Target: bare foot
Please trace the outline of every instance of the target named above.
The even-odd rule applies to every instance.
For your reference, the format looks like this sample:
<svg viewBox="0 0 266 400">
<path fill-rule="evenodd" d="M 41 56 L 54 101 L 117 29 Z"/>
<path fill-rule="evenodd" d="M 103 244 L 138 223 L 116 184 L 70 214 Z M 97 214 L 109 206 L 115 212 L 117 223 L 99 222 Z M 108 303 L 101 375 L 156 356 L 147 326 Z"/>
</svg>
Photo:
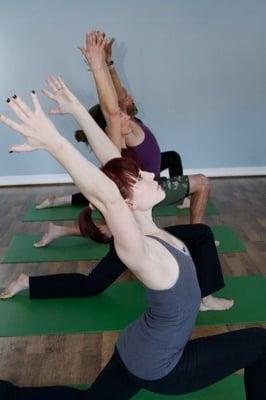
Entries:
<svg viewBox="0 0 266 400">
<path fill-rule="evenodd" d="M 16 294 L 23 290 L 27 289 L 29 286 L 29 278 L 26 274 L 22 273 L 18 276 L 18 278 L 17 279 L 10 283 L 10 284 L 0 295 L 0 299 L 5 299 L 13 297 Z"/>
<path fill-rule="evenodd" d="M 178 205 L 177 204 L 177 208 L 183 209 L 186 208 L 190 208 L 190 202 L 191 204 L 190 197 L 185 197 L 182 204 Z"/>
<path fill-rule="evenodd" d="M 55 207 L 63 205 L 70 205 L 72 202 L 72 196 L 70 195 L 66 196 L 61 196 L 57 197 L 55 196 L 50 196 L 39 204 L 37 206 L 36 204 L 36 209 L 41 209 L 46 208 Z"/>
<path fill-rule="evenodd" d="M 34 243 L 34 247 L 40 248 L 38 247 L 44 247 L 54 240 L 63 236 L 66 236 L 67 232 L 66 234 L 67 227 L 57 225 L 51 222 L 48 226 L 48 230 L 38 242 Z"/>
<path fill-rule="evenodd" d="M 36 209 L 41 209 L 45 208 L 54 207 L 54 204 L 55 196 L 49 196 L 49 197 L 40 203 L 41 204 L 36 205 Z"/>
<path fill-rule="evenodd" d="M 218 298 L 211 295 L 209 295 L 201 299 L 200 310 L 201 311 L 209 311 L 211 310 L 216 311 L 221 311 L 230 309 L 234 304 L 234 300 L 231 300 L 222 298 Z"/>
<path fill-rule="evenodd" d="M 220 241 L 216 240 L 215 241 L 215 246 L 218 247 L 220 246 Z"/>
</svg>

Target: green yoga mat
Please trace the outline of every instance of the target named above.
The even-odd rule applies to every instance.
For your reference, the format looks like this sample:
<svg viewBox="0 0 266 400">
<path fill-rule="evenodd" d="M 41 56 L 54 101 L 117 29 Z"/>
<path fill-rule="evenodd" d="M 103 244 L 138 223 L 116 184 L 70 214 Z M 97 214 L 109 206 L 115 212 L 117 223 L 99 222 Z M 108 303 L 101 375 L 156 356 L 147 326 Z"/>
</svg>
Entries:
<svg viewBox="0 0 266 400">
<path fill-rule="evenodd" d="M 36 234 L 32 235 L 16 235 L 12 240 L 2 261 L 2 263 L 9 263 L 48 262 L 82 260 L 100 260 L 108 251 L 110 245 L 96 243 L 90 239 L 79 237 L 67 237 L 55 240 L 54 242 L 43 248 L 36 248 L 32 245 L 41 238 L 41 235 Z"/>
<path fill-rule="evenodd" d="M 56 221 L 77 220 L 80 213 L 84 208 L 79 206 L 63 206 L 52 208 L 40 209 L 36 209 L 34 204 L 32 205 L 25 215 L 23 219 L 24 222 L 43 221 Z M 153 211 L 153 215 L 157 217 L 162 216 L 189 216 L 189 209 L 179 209 L 174 205 L 168 205 L 166 206 L 159 206 L 155 207 Z M 218 210 L 212 202 L 213 201 L 209 201 L 206 212 L 207 215 L 215 215 L 219 214 Z M 95 210 L 93 212 L 93 218 L 97 219 L 101 218 L 101 214 Z"/>
<path fill-rule="evenodd" d="M 103 293 L 95 297 L 81 298 L 45 299 L 30 300 L 27 292 L 23 292 L 8 300 L 0 300 L 0 336 L 29 336 L 47 334 L 66 334 L 88 332 L 96 332 L 120 330 L 126 326 L 143 312 L 146 306 L 145 290 L 141 284 L 137 282 L 114 284 Z M 266 278 L 259 276 L 251 276 L 249 277 L 235 277 L 226 279 L 226 288 L 220 291 L 217 295 L 235 299 L 235 305 L 232 309 L 224 312 L 201 312 L 198 317 L 197 326 L 201 326 L 248 323 L 258 323 L 266 321 Z"/>
<path fill-rule="evenodd" d="M 227 400 L 245 400 L 243 377 L 238 375 L 232 375 L 208 387 L 194 392 L 189 394 L 183 395 L 164 395 L 156 394 L 143 390 L 142 390 L 134 396 L 133 395 L 132 400 Z M 83 389 L 87 389 L 88 385 L 74 385 L 72 387 Z"/>
<path fill-rule="evenodd" d="M 220 245 L 216 248 L 219 254 L 228 253 L 245 252 L 246 248 L 242 241 L 241 241 L 231 228 L 225 225 L 219 225 L 215 226 L 212 226 L 211 228 L 214 234 L 215 239 L 219 241 Z"/>
<path fill-rule="evenodd" d="M 161 206 L 159 205 L 153 208 L 153 216 L 156 217 L 177 216 L 189 216 L 189 210 L 188 208 L 180 209 L 175 206 L 177 205 L 169 205 Z M 208 203 L 205 214 L 210 216 L 213 215 L 218 215 L 219 213 L 218 209 L 216 207 L 210 199 Z"/>
<path fill-rule="evenodd" d="M 39 262 L 73 261 L 76 260 L 99 260 L 108 252 L 108 245 L 104 244 L 99 244 L 89 239 L 80 237 L 67 237 L 56 240 L 44 248 L 36 248 L 32 245 L 39 240 L 41 236 L 36 234 L 34 235 L 16 235 L 12 240 L 8 247 L 5 255 L 2 260 L 2 263 L 16 263 Z M 220 246 L 217 248 L 219 253 L 237 252 L 246 251 L 245 247 L 242 243 L 230 228 L 226 226 L 216 226 L 212 228 L 216 239 L 220 241 Z"/>
</svg>

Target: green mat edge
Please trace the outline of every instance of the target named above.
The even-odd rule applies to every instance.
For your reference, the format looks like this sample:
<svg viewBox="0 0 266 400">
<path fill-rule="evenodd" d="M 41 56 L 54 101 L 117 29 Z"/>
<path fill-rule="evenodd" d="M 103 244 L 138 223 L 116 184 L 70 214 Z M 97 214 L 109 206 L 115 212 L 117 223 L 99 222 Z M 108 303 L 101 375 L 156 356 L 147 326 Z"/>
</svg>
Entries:
<svg viewBox="0 0 266 400">
<path fill-rule="evenodd" d="M 61 210 L 71 208 L 77 208 L 77 214 L 82 211 L 85 207 L 67 205 L 65 206 L 53 207 L 42 209 L 35 209 L 36 204 L 32 204 L 31 206 L 25 213 L 22 220 L 24 222 L 38 222 L 61 221 L 72 221 L 77 218 L 71 217 L 67 217 L 56 219 L 51 219 L 47 217 L 37 217 L 38 211 L 40 214 L 45 212 L 49 213 L 49 210 L 54 210 L 58 209 Z M 155 209 L 155 214 L 159 214 L 155 217 L 166 216 L 171 216 L 175 217 L 182 216 L 189 216 L 189 211 L 183 211 L 188 209 L 180 209 L 176 208 L 176 213 L 172 212 L 165 215 L 160 215 L 157 210 L 160 208 L 159 204 Z M 211 212 L 206 212 L 206 215 L 219 215 L 219 211 L 211 199 L 210 199 L 207 206 L 211 208 Z M 92 215 L 96 219 L 100 218 L 101 214 L 94 210 Z M 167 209 L 167 207 L 172 207 L 172 205 L 163 205 L 162 207 Z"/>
<path fill-rule="evenodd" d="M 19 235 L 15 235 L 12 239 L 7 248 L 6 251 L 1 260 L 1 263 L 6 264 L 28 263 L 55 262 L 82 261 L 82 260 L 86 261 L 99 260 L 107 253 L 105 252 L 101 253 L 101 257 L 91 258 L 68 258 L 70 257 L 59 259 L 55 259 L 45 260 L 38 259 L 38 257 L 34 260 L 23 260 L 15 261 L 10 258 L 9 252 L 13 242 L 17 237 L 22 236 L 35 237 L 34 242 L 40 238 L 42 234 L 28 234 L 24 235 L 23 234 Z M 245 252 L 247 251 L 245 244 L 241 240 L 230 226 L 226 225 L 215 225 L 210 228 L 215 231 L 216 227 L 218 230 L 219 228 L 228 229 L 235 238 L 238 246 L 236 250 L 224 251 L 222 246 L 217 248 L 218 254 L 225 254 Z M 63 241 L 66 238 L 60 238 L 59 240 Z M 33 249 L 33 251 L 39 251 L 34 249 Z M 46 248 L 41 248 L 44 249 Z"/>
</svg>

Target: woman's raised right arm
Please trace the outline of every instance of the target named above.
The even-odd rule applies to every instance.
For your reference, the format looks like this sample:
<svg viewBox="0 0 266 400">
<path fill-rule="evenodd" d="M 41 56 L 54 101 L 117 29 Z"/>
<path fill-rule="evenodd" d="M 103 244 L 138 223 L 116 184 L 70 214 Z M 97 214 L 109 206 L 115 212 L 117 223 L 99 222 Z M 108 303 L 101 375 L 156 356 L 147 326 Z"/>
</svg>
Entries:
<svg viewBox="0 0 266 400">
<path fill-rule="evenodd" d="M 21 152 L 39 150 L 39 149 L 48 151 L 69 173 L 72 177 L 74 182 L 79 188 L 86 198 L 102 212 L 115 239 L 116 243 L 124 262 L 135 272 L 141 269 L 148 253 L 140 230 L 132 213 L 123 199 L 115 183 L 109 179 L 106 175 L 90 162 L 71 144 L 63 137 L 59 133 L 54 125 L 43 111 L 39 102 L 37 95 L 33 91 L 32 98 L 35 110 L 31 110 L 22 100 L 15 96 L 7 101 L 9 106 L 21 121 L 20 124 L 0 114 L 0 121 L 24 136 L 26 140 L 24 144 L 11 147 L 10 152 Z"/>
<path fill-rule="evenodd" d="M 31 151 L 41 149 L 47 150 L 69 173 L 72 177 L 75 183 L 86 197 L 90 201 L 98 208 L 102 211 L 106 203 L 115 201 L 121 197 L 116 185 L 108 178 L 95 166 L 91 163 L 73 146 L 63 137 L 59 133 L 54 125 L 45 114 L 42 109 L 37 96 L 33 90 L 32 97 L 34 108 L 32 111 L 16 94 L 13 98 L 7 100 L 9 106 L 22 122 L 18 123 L 0 114 L 0 121 L 21 134 L 25 137 L 26 141 L 23 145 L 14 146 L 9 150 L 12 152 L 18 152 Z M 92 130 L 96 127 L 92 124 Z M 104 138 L 109 141 L 107 137 Z"/>
</svg>

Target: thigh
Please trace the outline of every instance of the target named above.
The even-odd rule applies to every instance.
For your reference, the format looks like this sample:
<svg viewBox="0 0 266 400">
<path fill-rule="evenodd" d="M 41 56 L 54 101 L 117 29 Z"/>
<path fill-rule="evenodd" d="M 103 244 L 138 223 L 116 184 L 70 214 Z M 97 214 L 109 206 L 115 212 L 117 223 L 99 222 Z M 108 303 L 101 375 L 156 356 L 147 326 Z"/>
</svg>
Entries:
<svg viewBox="0 0 266 400">
<path fill-rule="evenodd" d="M 161 153 L 161 166 L 160 170 L 162 171 L 166 169 L 169 169 L 169 173 L 170 177 L 175 176 L 183 175 L 183 170 L 182 161 L 180 156 L 177 152 L 173 151 L 166 151 Z"/>
<path fill-rule="evenodd" d="M 140 386 L 133 382 L 123 365 L 116 350 L 108 363 L 98 376 L 95 381 L 87 391 L 85 391 L 81 397 L 81 400 L 125 400 L 129 399 L 136 393 L 140 390 Z"/>
<path fill-rule="evenodd" d="M 266 330 L 259 328 L 250 328 L 197 339 L 189 341 L 185 347 L 182 357 L 175 368 L 165 377 L 160 380 L 152 382 L 146 381 L 144 387 L 149 390 L 167 394 L 178 394 L 187 393 L 210 385 L 222 379 L 240 369 L 248 366 L 255 362 L 266 350 Z"/>
<path fill-rule="evenodd" d="M 77 274 L 78 273 L 68 274 L 60 274 L 43 276 L 29 277 L 30 298 L 52 298 L 69 297 L 94 296 L 102 292 L 114 282 L 127 268 L 118 257 L 114 247 L 113 242 L 111 242 L 109 251 L 105 257 L 101 260 L 89 275 Z"/>
<path fill-rule="evenodd" d="M 201 291 L 201 296 L 204 297 L 220 289 L 224 286 L 224 282 L 222 270 L 214 240 L 213 234 L 211 230 L 207 225 L 201 224 L 191 224 L 189 225 L 183 225 L 168 227 L 164 229 L 184 242 L 188 248 L 194 262 Z"/>
<path fill-rule="evenodd" d="M 176 225 L 164 228 L 169 233 L 183 241 L 188 247 L 190 249 L 192 246 L 197 245 L 204 243 L 209 243 L 214 240 L 213 235 L 211 229 L 207 225 L 203 224 L 188 224 L 184 225 Z"/>
</svg>

